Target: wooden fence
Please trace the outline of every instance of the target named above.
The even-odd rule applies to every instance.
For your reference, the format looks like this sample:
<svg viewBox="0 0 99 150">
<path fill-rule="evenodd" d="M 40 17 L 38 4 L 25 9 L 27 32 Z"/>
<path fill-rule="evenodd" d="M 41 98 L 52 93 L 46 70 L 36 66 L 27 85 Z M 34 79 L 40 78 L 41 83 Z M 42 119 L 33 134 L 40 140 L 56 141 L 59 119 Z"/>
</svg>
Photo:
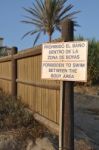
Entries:
<svg viewBox="0 0 99 150">
<path fill-rule="evenodd" d="M 17 89 L 16 91 L 16 95 L 21 97 L 22 101 L 27 104 L 28 104 L 30 108 L 32 111 L 37 113 L 58 125 L 59 125 L 59 118 L 60 94 L 60 82 L 58 81 L 50 81 L 41 79 L 41 68 L 42 54 L 41 46 L 37 46 L 39 47 L 29 49 L 25 51 L 22 51 L 16 54 L 11 54 L 13 55 L 1 58 L 0 59 L 0 88 L 1 88 L 7 93 L 13 94 L 12 93 L 15 86 L 15 85 L 12 84 L 16 84 Z M 16 61 L 16 66 L 12 63 L 15 63 Z M 15 77 L 15 82 L 13 81 L 14 79 Z M 13 76 L 14 74 L 14 78 Z"/>
</svg>

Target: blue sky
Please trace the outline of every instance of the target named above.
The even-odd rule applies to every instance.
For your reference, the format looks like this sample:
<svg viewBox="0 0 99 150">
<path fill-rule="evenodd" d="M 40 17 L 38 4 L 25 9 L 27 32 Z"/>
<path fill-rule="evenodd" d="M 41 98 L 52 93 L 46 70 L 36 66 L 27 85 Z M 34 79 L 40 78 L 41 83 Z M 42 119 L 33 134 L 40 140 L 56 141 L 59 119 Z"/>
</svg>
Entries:
<svg viewBox="0 0 99 150">
<path fill-rule="evenodd" d="M 33 36 L 28 36 L 22 40 L 21 41 L 21 37 L 23 36 L 23 34 L 32 29 L 32 26 L 26 25 L 21 23 L 20 21 L 23 20 L 23 16 L 25 13 L 22 7 L 27 7 L 32 5 L 33 0 L 0 0 L 0 37 L 4 37 L 4 45 L 11 47 L 13 46 L 17 46 L 19 50 L 21 50 L 29 48 L 33 46 Z M 99 0 L 68 0 L 67 4 L 70 3 L 71 3 L 75 6 L 74 7 L 72 10 L 72 11 L 76 10 L 80 10 L 81 12 L 75 16 L 77 16 L 76 22 L 77 21 L 80 25 L 82 27 L 77 28 L 75 32 L 75 36 L 81 35 L 82 36 L 86 38 L 94 38 L 99 41 L 99 18 Z M 43 35 L 39 41 L 39 43 L 42 43 L 42 38 L 44 42 L 48 40 L 47 35 L 45 38 Z M 55 33 L 53 37 L 54 38 L 56 38 L 61 35 Z"/>
</svg>

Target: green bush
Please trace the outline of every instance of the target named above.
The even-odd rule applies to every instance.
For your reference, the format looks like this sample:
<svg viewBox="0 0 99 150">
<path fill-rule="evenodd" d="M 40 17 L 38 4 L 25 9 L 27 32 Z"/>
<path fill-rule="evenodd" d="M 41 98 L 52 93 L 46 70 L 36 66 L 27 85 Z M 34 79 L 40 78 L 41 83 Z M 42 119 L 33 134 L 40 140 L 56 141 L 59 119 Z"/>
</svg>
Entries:
<svg viewBox="0 0 99 150">
<path fill-rule="evenodd" d="M 88 61 L 87 76 L 87 83 L 83 84 L 86 85 L 88 85 L 97 84 L 95 83 L 99 84 L 99 42 L 98 42 L 94 39 L 90 40 L 88 40 Z M 76 40 L 80 40 L 81 41 L 86 40 L 84 38 L 80 36 L 80 37 L 74 39 Z"/>
<path fill-rule="evenodd" d="M 93 39 L 94 40 L 90 40 L 89 42 L 88 55 L 88 83 L 92 85 L 92 84 L 99 83 L 99 43 L 97 42 Z"/>
</svg>

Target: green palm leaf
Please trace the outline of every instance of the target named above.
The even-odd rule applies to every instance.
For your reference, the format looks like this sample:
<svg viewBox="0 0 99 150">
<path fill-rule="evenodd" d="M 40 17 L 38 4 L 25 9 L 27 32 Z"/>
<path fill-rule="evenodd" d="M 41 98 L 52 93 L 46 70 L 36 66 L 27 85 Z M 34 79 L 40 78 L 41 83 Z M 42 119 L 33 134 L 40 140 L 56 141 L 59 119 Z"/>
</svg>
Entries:
<svg viewBox="0 0 99 150">
<path fill-rule="evenodd" d="M 61 32 L 61 25 L 60 27 L 61 21 L 63 21 L 65 19 L 70 19 L 74 21 L 74 25 L 77 26 L 78 26 L 77 22 L 75 22 L 75 16 L 79 11 L 70 12 L 71 10 L 74 6 L 72 4 L 68 4 L 66 7 L 66 2 L 69 0 L 34 0 L 36 1 L 32 3 L 31 7 L 27 8 L 22 8 L 29 14 L 23 17 L 27 20 L 22 20 L 21 22 L 26 24 L 30 24 L 33 25 L 33 30 L 29 31 L 30 32 L 25 33 L 23 37 L 27 36 L 28 35 L 32 35 L 36 34 L 35 40 L 34 41 L 34 45 L 35 45 L 39 38 L 41 34 L 41 32 L 46 33 L 49 35 L 49 39 L 51 40 L 51 37 L 54 31 L 57 30 L 60 32 Z"/>
<path fill-rule="evenodd" d="M 60 18 L 64 15 L 70 10 L 73 8 L 73 5 L 69 4 L 71 5 L 69 5 L 65 8 L 61 11 L 63 12 L 60 12 L 59 17 Z"/>
<path fill-rule="evenodd" d="M 34 46 L 40 36 L 41 32 L 39 32 L 36 37 L 34 41 L 33 46 Z"/>
<path fill-rule="evenodd" d="M 23 16 L 28 19 L 28 21 L 34 22 L 38 24 L 43 24 L 42 20 L 38 18 L 36 19 L 32 17 L 27 16 Z M 24 23 L 24 20 L 23 21 Z"/>
<path fill-rule="evenodd" d="M 24 34 L 22 38 L 22 40 L 25 36 L 29 35 L 32 35 L 38 33 L 39 31 L 40 30 L 35 30 L 33 31 L 34 30 L 30 31 Z"/>
<path fill-rule="evenodd" d="M 75 15 L 76 14 L 80 12 L 81 11 L 75 11 L 73 12 L 68 14 L 60 19 L 61 21 L 65 19 L 65 18 L 69 19 L 73 20 L 72 19 Z"/>
<path fill-rule="evenodd" d="M 36 10 L 30 7 L 28 9 L 26 8 L 22 8 L 31 15 L 35 17 L 39 18 L 39 15 L 38 15 Z"/>
<path fill-rule="evenodd" d="M 35 26 L 39 28 L 40 26 L 41 28 L 41 24 L 37 23 L 38 22 L 28 21 L 21 21 L 22 23 L 35 25 Z"/>
</svg>

